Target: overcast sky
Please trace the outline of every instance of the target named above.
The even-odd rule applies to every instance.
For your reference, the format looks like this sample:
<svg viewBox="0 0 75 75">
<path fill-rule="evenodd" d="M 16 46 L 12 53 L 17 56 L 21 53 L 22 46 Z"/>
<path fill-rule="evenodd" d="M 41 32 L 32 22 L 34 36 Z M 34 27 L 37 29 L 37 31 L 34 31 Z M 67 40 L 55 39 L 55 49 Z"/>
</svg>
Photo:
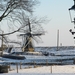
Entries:
<svg viewBox="0 0 75 75">
<path fill-rule="evenodd" d="M 74 41 L 73 37 L 74 37 L 69 31 L 69 30 L 74 28 L 74 24 L 71 23 L 68 9 L 74 4 L 73 0 L 38 0 L 40 1 L 40 5 L 38 6 L 37 7 L 35 11 L 35 14 L 38 16 L 42 16 L 40 17 L 46 16 L 47 16 L 47 17 L 50 21 L 50 22 L 44 25 L 42 25 L 45 31 L 47 31 L 44 36 L 42 36 L 43 43 L 40 43 L 36 45 L 43 46 L 57 46 L 57 30 L 59 30 L 59 46 L 62 42 L 62 46 L 73 46 L 74 45 Z"/>
<path fill-rule="evenodd" d="M 40 3 L 36 8 L 34 14 L 36 16 L 41 17 L 45 17 L 45 16 L 51 21 L 46 24 L 42 24 L 42 26 L 46 32 L 45 35 L 41 36 L 43 43 L 38 43 L 40 44 L 35 43 L 36 46 L 57 46 L 57 30 L 59 30 L 59 46 L 62 42 L 62 46 L 73 46 L 74 45 L 74 41 L 73 36 L 69 31 L 71 28 L 72 30 L 74 26 L 75 25 L 71 23 L 68 9 L 74 4 L 73 0 L 39 0 L 40 2 Z M 15 38 L 13 37 L 12 37 L 10 38 Z M 5 28 L 5 23 L 4 26 Z M 4 21 L 3 22 L 4 24 Z"/>
</svg>

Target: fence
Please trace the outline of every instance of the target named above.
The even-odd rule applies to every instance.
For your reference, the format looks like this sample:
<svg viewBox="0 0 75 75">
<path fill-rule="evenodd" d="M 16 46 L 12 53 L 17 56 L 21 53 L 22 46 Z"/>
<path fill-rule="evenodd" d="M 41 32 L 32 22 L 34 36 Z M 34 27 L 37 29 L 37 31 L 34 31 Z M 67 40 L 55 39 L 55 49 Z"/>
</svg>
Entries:
<svg viewBox="0 0 75 75">
<path fill-rule="evenodd" d="M 50 66 L 36 66 L 36 65 L 33 65 L 33 66 L 28 66 L 27 68 L 26 66 L 23 66 L 22 65 L 20 66 L 20 64 L 17 64 L 15 65 L 16 68 L 14 70 L 16 70 L 16 73 L 20 73 L 22 70 L 24 70 L 24 74 L 25 72 L 27 73 L 26 71 L 26 69 L 29 69 L 28 73 L 30 73 L 30 69 L 29 68 L 31 68 L 31 70 L 34 70 L 33 72 L 35 71 L 37 73 L 38 70 L 38 73 L 42 73 L 43 72 L 44 73 L 45 72 L 45 73 L 75 73 L 75 65 L 50 65 Z M 11 69 L 12 72 L 12 69 Z M 40 68 L 42 68 L 40 69 Z M 44 70 L 42 71 L 42 70 Z M 22 69 L 22 70 L 21 69 Z M 21 71 L 20 71 L 21 70 Z"/>
<path fill-rule="evenodd" d="M 40 61 L 35 62 L 37 61 L 25 62 L 26 61 L 22 62 L 15 62 L 17 63 L 13 62 L 9 63 L 9 67 L 10 65 L 9 70 L 9 71 L 16 70 L 17 74 L 21 68 L 22 69 L 33 68 L 44 66 L 50 66 L 50 73 L 54 73 L 55 70 L 54 67 L 60 68 L 64 68 L 62 67 L 66 65 L 63 64 L 63 61 L 58 62 L 60 63 L 56 62 L 56 63 L 52 61 L 51 62 L 48 60 L 44 60 L 40 62 Z M 67 66 L 67 63 L 66 64 Z M 58 70 L 57 71 L 58 73 Z"/>
</svg>

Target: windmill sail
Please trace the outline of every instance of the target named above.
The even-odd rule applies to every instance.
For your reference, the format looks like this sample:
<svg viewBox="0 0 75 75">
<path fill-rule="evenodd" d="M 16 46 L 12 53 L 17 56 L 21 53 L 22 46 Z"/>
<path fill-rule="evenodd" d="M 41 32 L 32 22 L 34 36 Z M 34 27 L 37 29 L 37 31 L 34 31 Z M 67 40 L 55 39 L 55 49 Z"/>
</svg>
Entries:
<svg viewBox="0 0 75 75">
<path fill-rule="evenodd" d="M 29 19 L 28 20 L 29 32 L 25 34 L 21 34 L 24 35 L 25 37 L 23 38 L 25 38 L 24 41 L 24 45 L 23 50 L 24 52 L 28 51 L 33 52 L 34 50 L 32 42 L 32 37 L 30 24 Z M 25 36 L 25 35 L 26 35 L 27 36 Z"/>
<path fill-rule="evenodd" d="M 25 34 L 20 34 L 20 36 L 23 36 L 23 51 L 25 52 L 29 51 L 30 52 L 34 52 L 34 48 L 33 45 L 32 40 L 34 36 L 38 36 L 42 35 L 42 33 L 36 34 L 31 33 L 32 30 L 31 29 L 30 22 L 28 18 L 28 32 Z"/>
</svg>

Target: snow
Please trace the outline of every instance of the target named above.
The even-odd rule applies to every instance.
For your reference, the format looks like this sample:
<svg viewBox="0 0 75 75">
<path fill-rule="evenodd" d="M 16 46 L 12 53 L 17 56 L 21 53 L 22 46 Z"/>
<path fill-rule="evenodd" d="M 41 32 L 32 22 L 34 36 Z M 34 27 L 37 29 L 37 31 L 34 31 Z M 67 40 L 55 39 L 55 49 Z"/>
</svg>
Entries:
<svg viewBox="0 0 75 75">
<path fill-rule="evenodd" d="M 61 66 L 55 65 L 51 66 L 41 66 L 33 68 L 34 67 L 30 68 L 27 68 L 19 69 L 17 74 L 17 70 L 14 70 L 10 71 L 7 73 L 0 74 L 1 75 L 15 75 L 13 74 L 20 75 L 75 75 L 75 65 L 63 65 Z"/>
<path fill-rule="evenodd" d="M 62 65 L 64 66 L 43 66 L 34 68 L 22 69 L 18 69 L 20 70 L 17 72 L 21 73 L 75 73 L 75 65 L 64 65 L 66 66 Z M 9 71 L 9 73 L 13 73 L 14 72 L 15 73 L 18 71 L 14 70 L 16 71 Z"/>
<path fill-rule="evenodd" d="M 68 62 L 74 63 L 72 62 L 75 60 L 68 60 L 66 59 L 74 59 L 75 57 L 75 50 L 70 50 L 72 49 L 68 50 L 61 50 L 57 51 L 53 49 L 54 50 L 47 50 L 47 53 L 48 51 L 51 55 L 51 53 L 55 55 L 56 56 L 50 55 L 46 57 L 46 56 L 41 57 L 43 56 L 37 56 L 39 57 L 35 56 L 32 56 L 34 57 L 30 56 L 29 55 L 28 59 L 22 60 L 17 60 L 2 58 L 0 56 L 0 60 L 4 60 L 3 63 L 9 63 L 13 62 L 16 63 L 14 62 L 18 63 L 22 62 L 23 63 L 31 62 L 36 61 L 34 62 L 40 63 L 45 62 L 45 64 L 47 59 L 49 63 L 50 61 L 51 63 L 56 61 L 53 61 L 57 59 L 58 60 L 63 60 L 63 59 L 67 60 L 67 61 L 62 61 L 62 64 L 64 62 L 65 63 L 69 63 L 70 65 L 60 65 L 46 66 L 41 66 L 34 68 L 35 67 L 27 68 L 23 68 L 18 70 L 18 74 L 16 69 L 8 72 L 9 73 L 5 73 L 1 74 L 0 75 L 75 75 L 75 65 L 72 65 Z M 0 63 L 2 63 L 1 61 Z"/>
<path fill-rule="evenodd" d="M 37 73 L 14 73 L 12 74 L 0 74 L 1 75 L 75 75 L 75 74 L 69 73 L 71 74 L 67 73 L 69 74 L 63 73 L 62 74 L 58 73 L 54 74 L 56 73 L 52 74 L 48 73 L 41 73 L 43 74 Z"/>
</svg>

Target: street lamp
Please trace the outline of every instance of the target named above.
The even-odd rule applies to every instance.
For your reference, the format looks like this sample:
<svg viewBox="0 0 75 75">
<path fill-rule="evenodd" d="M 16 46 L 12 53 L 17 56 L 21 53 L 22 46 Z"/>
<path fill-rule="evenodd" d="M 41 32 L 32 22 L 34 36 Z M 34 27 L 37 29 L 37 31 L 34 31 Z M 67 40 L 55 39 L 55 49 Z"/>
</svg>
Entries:
<svg viewBox="0 0 75 75">
<path fill-rule="evenodd" d="M 72 1 L 74 1 L 74 5 L 70 8 L 69 9 L 70 19 L 73 24 L 74 22 L 74 30 L 75 28 L 75 0 Z M 72 29 L 68 30 L 72 33 L 73 36 L 75 33 L 75 31 L 71 31 L 73 30 Z M 74 45 L 75 43 L 75 37 L 73 37 L 74 41 Z"/>
<path fill-rule="evenodd" d="M 70 8 L 69 9 L 70 18 L 72 23 L 74 23 L 75 26 L 75 0 L 74 1 L 74 5 Z M 74 28 L 75 28 L 75 27 L 74 26 Z"/>
<path fill-rule="evenodd" d="M 74 1 L 74 5 L 70 8 L 69 9 L 70 18 L 72 23 L 74 23 L 74 30 L 75 28 L 75 0 L 72 1 Z M 72 33 L 73 36 L 75 33 L 75 31 L 71 31 L 73 30 L 72 29 L 68 30 Z M 75 37 L 74 38 L 75 40 Z"/>
</svg>

